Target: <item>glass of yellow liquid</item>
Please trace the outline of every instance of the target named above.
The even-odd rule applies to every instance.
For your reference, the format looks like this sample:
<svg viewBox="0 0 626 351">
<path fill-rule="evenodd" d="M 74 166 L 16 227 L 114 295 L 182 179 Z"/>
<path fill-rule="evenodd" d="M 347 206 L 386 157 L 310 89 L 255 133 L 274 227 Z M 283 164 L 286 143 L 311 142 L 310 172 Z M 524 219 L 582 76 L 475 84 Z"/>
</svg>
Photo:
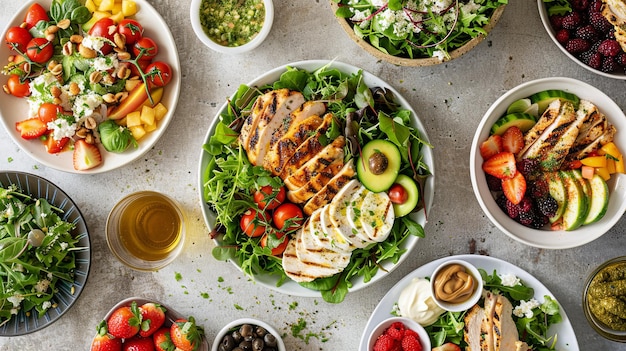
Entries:
<svg viewBox="0 0 626 351">
<path fill-rule="evenodd" d="M 144 271 L 155 271 L 161 269 L 174 260 L 183 248 L 185 233 L 185 216 L 178 203 L 173 199 L 161 193 L 152 191 L 139 191 L 122 198 L 113 208 L 109 214 L 106 225 L 106 237 L 108 246 L 114 255 L 124 264 L 134 269 Z"/>
</svg>

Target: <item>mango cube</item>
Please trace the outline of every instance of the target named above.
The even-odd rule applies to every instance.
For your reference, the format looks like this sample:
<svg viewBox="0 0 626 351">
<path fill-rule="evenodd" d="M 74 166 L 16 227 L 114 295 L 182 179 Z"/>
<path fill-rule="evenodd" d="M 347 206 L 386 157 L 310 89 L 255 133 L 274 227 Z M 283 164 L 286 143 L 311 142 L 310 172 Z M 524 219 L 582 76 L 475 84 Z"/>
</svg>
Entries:
<svg viewBox="0 0 626 351">
<path fill-rule="evenodd" d="M 96 6 L 99 6 L 101 4 L 102 0 L 93 0 L 93 1 Z"/>
<path fill-rule="evenodd" d="M 117 14 L 122 12 L 122 3 L 120 2 L 115 2 L 111 11 L 113 15 Z"/>
<path fill-rule="evenodd" d="M 86 8 L 92 13 L 96 11 L 98 7 L 94 2 L 93 0 L 86 0 L 85 5 Z"/>
<path fill-rule="evenodd" d="M 139 111 L 133 111 L 126 116 L 127 124 L 126 122 L 127 127 L 141 126 L 142 125 L 141 116 L 141 112 Z"/>
<path fill-rule="evenodd" d="M 119 13 L 113 14 L 110 17 L 116 24 L 119 23 L 125 18 L 121 12 L 117 12 Z"/>
<path fill-rule="evenodd" d="M 134 0 L 122 0 L 122 12 L 125 17 L 132 16 L 136 14 L 138 10 L 137 5 Z"/>
<path fill-rule="evenodd" d="M 582 165 L 590 166 L 596 168 L 602 167 L 606 167 L 606 157 L 604 156 L 591 156 L 585 158 L 581 160 Z"/>
<path fill-rule="evenodd" d="M 140 119 L 143 124 L 148 125 L 153 125 L 155 121 L 155 112 L 152 108 L 147 106 L 143 106 L 140 115 L 141 115 Z"/>
<path fill-rule="evenodd" d="M 157 129 L 157 123 L 155 119 L 154 123 L 149 125 L 147 124 L 143 126 L 145 131 L 147 132 L 151 132 Z"/>
<path fill-rule="evenodd" d="M 112 15 L 108 12 L 98 11 L 96 10 L 92 15 L 91 19 L 82 25 L 82 29 L 86 32 L 90 30 L 97 21 L 103 18 L 109 17 Z"/>
<path fill-rule="evenodd" d="M 162 118 L 163 119 L 166 114 L 168 110 L 167 109 L 162 103 L 158 103 L 154 108 L 156 121 L 157 119 L 159 122 Z"/>
<path fill-rule="evenodd" d="M 99 11 L 112 11 L 113 9 L 114 4 L 114 0 L 102 0 L 98 8 Z"/>
<path fill-rule="evenodd" d="M 140 125 L 136 126 L 130 127 L 129 128 L 134 138 L 137 140 L 141 139 L 146 133 L 145 129 Z"/>
</svg>

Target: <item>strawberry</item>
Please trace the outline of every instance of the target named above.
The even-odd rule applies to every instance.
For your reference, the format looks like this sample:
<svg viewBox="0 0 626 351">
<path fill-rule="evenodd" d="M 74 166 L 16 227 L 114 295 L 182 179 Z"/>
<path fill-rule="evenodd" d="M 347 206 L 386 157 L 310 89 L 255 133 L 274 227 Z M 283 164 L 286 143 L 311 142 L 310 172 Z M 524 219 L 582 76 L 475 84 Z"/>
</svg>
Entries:
<svg viewBox="0 0 626 351">
<path fill-rule="evenodd" d="M 501 152 L 492 157 L 488 159 L 483 163 L 482 168 L 485 173 L 489 174 L 501 179 L 505 179 L 513 177 L 517 171 L 516 168 L 516 163 L 515 156 L 510 152 Z"/>
<path fill-rule="evenodd" d="M 512 203 L 516 205 L 520 203 L 524 197 L 526 190 L 526 181 L 524 177 L 520 172 L 516 172 L 513 178 L 505 179 L 502 180 L 502 184 L 503 192 L 506 198 Z"/>
<path fill-rule="evenodd" d="M 492 135 L 481 144 L 479 149 L 480 153 L 484 160 L 486 160 L 499 153 L 503 151 L 502 148 L 502 139 L 500 135 Z"/>
<path fill-rule="evenodd" d="M 33 139 L 38 138 L 46 133 L 47 129 L 47 125 L 43 122 L 37 117 L 16 122 L 16 129 L 20 134 L 22 138 L 27 139 Z"/>
<path fill-rule="evenodd" d="M 101 164 L 102 162 L 102 157 L 99 150 L 97 146 L 93 144 L 88 144 L 84 139 L 80 139 L 76 141 L 74 147 L 73 162 L 75 170 L 85 170 L 93 168 Z"/>
<path fill-rule="evenodd" d="M 505 131 L 502 136 L 502 145 L 503 151 L 510 152 L 516 154 L 520 152 L 524 146 L 524 140 L 522 131 L 516 126 L 512 126 Z"/>
<path fill-rule="evenodd" d="M 109 332 L 114 336 L 120 338 L 129 338 L 137 334 L 139 331 L 141 323 L 141 314 L 137 306 L 136 302 L 132 302 L 131 306 L 124 306 L 117 309 L 112 313 L 108 320 L 107 324 Z"/>
<path fill-rule="evenodd" d="M 139 335 L 135 335 L 129 339 L 125 340 L 123 344 L 123 351 L 155 351 L 155 347 L 152 338 L 148 337 L 149 338 L 142 337 Z"/>
<path fill-rule="evenodd" d="M 47 152 L 51 154 L 55 154 L 60 152 L 63 151 L 69 140 L 69 138 L 64 136 L 61 140 L 57 140 L 53 138 L 52 132 L 49 132 L 46 136 L 45 141 L 45 145 Z"/>
<path fill-rule="evenodd" d="M 187 319 L 177 319 L 172 325 L 170 331 L 170 337 L 176 348 L 185 351 L 189 351 L 196 350 L 201 341 L 202 337 L 204 333 L 203 329 L 195 324 L 195 320 L 192 316 Z"/>
<path fill-rule="evenodd" d="M 106 321 L 101 321 L 97 327 L 98 333 L 94 338 L 91 345 L 90 351 L 122 351 L 122 343 L 121 339 L 113 337 L 112 335 L 108 333 Z"/>
<path fill-rule="evenodd" d="M 161 305 L 150 302 L 144 304 L 139 308 L 142 316 L 142 320 L 141 327 L 139 333 L 142 337 L 147 337 L 151 335 L 163 325 L 165 321 L 165 308 Z"/>
<path fill-rule="evenodd" d="M 170 328 L 164 327 L 160 327 L 152 336 L 156 351 L 174 351 L 176 347 L 174 345 L 170 337 Z"/>
<path fill-rule="evenodd" d="M 449 342 L 434 348 L 432 348 L 432 351 L 461 351 L 460 347 L 457 345 L 450 342 Z"/>
</svg>

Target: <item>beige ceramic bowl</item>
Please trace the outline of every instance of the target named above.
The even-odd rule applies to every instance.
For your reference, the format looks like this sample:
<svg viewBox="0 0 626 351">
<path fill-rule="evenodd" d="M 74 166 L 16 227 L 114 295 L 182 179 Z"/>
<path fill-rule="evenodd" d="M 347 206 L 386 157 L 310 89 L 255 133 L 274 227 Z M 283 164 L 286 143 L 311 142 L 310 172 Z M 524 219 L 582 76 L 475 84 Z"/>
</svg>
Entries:
<svg viewBox="0 0 626 351">
<path fill-rule="evenodd" d="M 374 47 L 367 41 L 357 36 L 354 31 L 352 23 L 347 19 L 335 16 L 342 28 L 354 42 L 367 52 L 377 58 L 399 66 L 429 66 L 436 65 L 458 58 L 471 50 L 487 37 L 482 35 L 469 40 L 466 44 L 456 49 L 449 52 L 450 59 L 443 61 L 436 57 L 428 58 L 421 58 L 413 59 L 394 56 L 383 52 Z M 493 12 L 491 19 L 487 25 L 482 28 L 488 33 L 494 28 L 501 16 L 506 5 L 502 5 Z M 330 3 L 334 15 L 339 7 L 337 3 L 331 0 Z"/>
</svg>

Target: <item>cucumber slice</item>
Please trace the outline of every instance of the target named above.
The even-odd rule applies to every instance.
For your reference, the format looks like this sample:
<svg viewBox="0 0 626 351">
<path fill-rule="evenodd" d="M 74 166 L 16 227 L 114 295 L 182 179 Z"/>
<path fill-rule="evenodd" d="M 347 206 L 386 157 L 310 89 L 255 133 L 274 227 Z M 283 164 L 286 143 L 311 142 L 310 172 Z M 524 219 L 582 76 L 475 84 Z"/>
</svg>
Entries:
<svg viewBox="0 0 626 351">
<path fill-rule="evenodd" d="M 608 186 L 604 179 L 596 173 L 592 179 L 588 180 L 591 190 L 590 207 L 586 218 L 583 224 L 585 225 L 593 223 L 599 220 L 604 216 L 606 212 L 608 207 L 609 197 L 609 193 Z"/>
<path fill-rule="evenodd" d="M 520 129 L 523 133 L 529 130 L 536 122 L 536 118 L 530 114 L 522 113 L 512 113 L 501 117 L 495 122 L 491 129 L 491 134 L 502 135 L 509 127 L 516 126 Z"/>
<path fill-rule="evenodd" d="M 567 198 L 567 203 L 562 218 L 563 227 L 567 231 L 571 231 L 580 227 L 586 218 L 587 210 L 587 201 L 580 183 L 570 171 L 560 171 L 559 174 L 565 186 Z"/>
<path fill-rule="evenodd" d="M 562 216 L 565 210 L 567 203 L 567 195 L 565 185 L 558 173 L 550 173 L 546 175 L 548 184 L 549 190 L 550 195 L 555 199 L 558 205 L 557 211 L 553 217 L 549 218 L 550 222 L 554 223 L 559 220 Z"/>
<path fill-rule="evenodd" d="M 531 105 L 532 104 L 530 99 L 528 98 L 525 98 L 514 101 L 511 105 L 510 104 L 507 110 L 507 114 L 518 113 L 522 113 L 526 111 Z"/>
<path fill-rule="evenodd" d="M 538 114 L 541 115 L 546 109 L 550 103 L 557 99 L 565 100 L 570 101 L 573 103 L 575 109 L 577 109 L 579 104 L 580 99 L 574 94 L 566 92 L 562 90 L 546 90 L 534 94 L 529 97 L 532 103 L 538 103 Z"/>
</svg>

